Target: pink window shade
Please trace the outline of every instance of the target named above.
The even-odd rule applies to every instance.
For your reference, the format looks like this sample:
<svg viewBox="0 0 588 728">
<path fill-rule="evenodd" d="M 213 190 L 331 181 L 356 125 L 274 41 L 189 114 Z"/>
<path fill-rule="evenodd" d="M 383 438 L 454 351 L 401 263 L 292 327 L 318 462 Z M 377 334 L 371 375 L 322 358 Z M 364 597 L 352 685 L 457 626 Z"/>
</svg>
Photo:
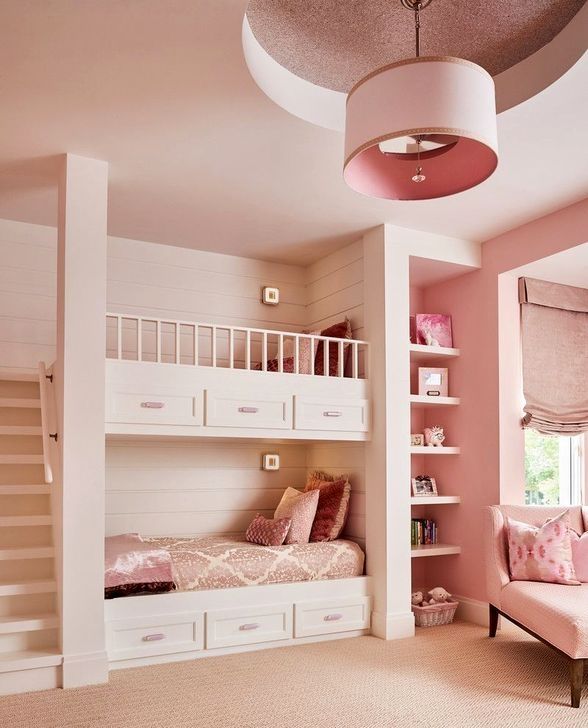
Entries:
<svg viewBox="0 0 588 728">
<path fill-rule="evenodd" d="M 573 435 L 588 431 L 588 290 L 529 278 L 519 278 L 519 300 L 521 304 L 523 386 L 525 401 L 523 425 L 545 434 L 558 435 Z"/>
</svg>

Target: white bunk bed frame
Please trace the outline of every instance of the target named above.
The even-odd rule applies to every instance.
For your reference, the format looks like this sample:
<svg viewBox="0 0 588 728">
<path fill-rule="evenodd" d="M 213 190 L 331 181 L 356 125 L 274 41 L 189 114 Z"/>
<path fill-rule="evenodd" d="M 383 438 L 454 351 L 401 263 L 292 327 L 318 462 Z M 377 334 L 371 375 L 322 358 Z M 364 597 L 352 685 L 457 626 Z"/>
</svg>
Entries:
<svg viewBox="0 0 588 728">
<path fill-rule="evenodd" d="M 316 335 L 108 313 L 107 318 L 106 405 L 106 434 L 108 438 L 161 437 L 319 441 L 365 441 L 370 437 L 369 379 L 369 347 L 367 342 Z M 371 577 L 363 577 L 136 596 L 104 600 L 110 669 L 135 666 L 365 634 L 371 626 Z M 323 340 L 323 375 L 315 375 L 315 346 Z M 329 375 L 329 348 L 338 347 L 337 376 Z M 310 352 L 310 372 L 302 373 L 302 352 L 305 346 Z M 294 371 L 284 372 L 284 354 L 290 346 Z M 268 371 L 267 360 L 276 357 L 278 371 Z M 253 369 L 253 360 L 261 361 L 261 370 Z"/>
</svg>

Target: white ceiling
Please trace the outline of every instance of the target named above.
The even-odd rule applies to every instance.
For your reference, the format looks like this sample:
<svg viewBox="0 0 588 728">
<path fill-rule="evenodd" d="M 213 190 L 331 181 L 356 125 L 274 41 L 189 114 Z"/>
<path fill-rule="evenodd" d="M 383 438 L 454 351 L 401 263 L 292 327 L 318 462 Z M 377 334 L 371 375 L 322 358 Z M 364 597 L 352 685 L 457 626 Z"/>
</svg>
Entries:
<svg viewBox="0 0 588 728">
<path fill-rule="evenodd" d="M 580 131 L 588 126 L 588 54 L 565 75 L 539 95 L 499 115 L 500 163 L 495 176 L 479 187 L 451 198 L 414 203 L 369 200 L 349 190 L 341 178 L 343 135 L 302 122 L 273 104 L 254 84 L 243 61 L 240 33 L 246 1 L 190 0 L 104 0 L 98 2 L 22 0 L 0 4 L 0 26 L 3 30 L 0 62 L 0 217 L 56 224 L 55 155 L 68 152 L 106 160 L 110 163 L 109 234 L 275 260 L 305 263 L 356 238 L 367 229 L 383 222 L 480 241 L 588 196 L 588 146 Z"/>
</svg>

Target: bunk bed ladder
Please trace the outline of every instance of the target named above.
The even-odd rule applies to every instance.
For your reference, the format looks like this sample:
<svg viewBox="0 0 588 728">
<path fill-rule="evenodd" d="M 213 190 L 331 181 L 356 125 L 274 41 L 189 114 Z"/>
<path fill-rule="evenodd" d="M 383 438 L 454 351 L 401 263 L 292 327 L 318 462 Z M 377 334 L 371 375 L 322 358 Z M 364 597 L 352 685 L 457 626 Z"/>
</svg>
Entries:
<svg viewBox="0 0 588 728">
<path fill-rule="evenodd" d="M 57 591 L 52 534 L 51 483 L 54 477 L 51 459 L 55 443 L 51 436 L 56 434 L 51 425 L 53 397 L 51 375 L 41 362 L 38 376 L 26 373 L 0 375 L 0 693 L 40 689 L 49 686 L 60 665 L 57 605 Z"/>
</svg>

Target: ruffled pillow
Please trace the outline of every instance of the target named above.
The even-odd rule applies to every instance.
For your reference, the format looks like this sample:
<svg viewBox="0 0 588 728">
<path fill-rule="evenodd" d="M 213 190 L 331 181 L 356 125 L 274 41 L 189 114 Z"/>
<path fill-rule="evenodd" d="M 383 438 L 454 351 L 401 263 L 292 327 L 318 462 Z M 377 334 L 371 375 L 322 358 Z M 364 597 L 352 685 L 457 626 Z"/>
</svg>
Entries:
<svg viewBox="0 0 588 728">
<path fill-rule="evenodd" d="M 349 510 L 351 486 L 346 476 L 333 476 L 316 470 L 308 476 L 305 492 L 318 490 L 319 494 L 317 509 L 310 536 L 310 542 L 329 541 L 337 539 L 343 530 L 346 522 Z"/>
<path fill-rule="evenodd" d="M 291 525 L 285 540 L 285 544 L 302 543 L 308 543 L 316 511 L 319 498 L 319 493 L 313 491 L 308 493 L 299 491 L 289 486 L 286 490 L 274 514 L 274 519 L 291 518 Z"/>
<path fill-rule="evenodd" d="M 268 546 L 279 546 L 283 544 L 285 540 L 291 525 L 291 518 L 270 519 L 266 518 L 260 514 L 257 514 L 247 529 L 245 536 L 246 540 L 252 543 Z"/>
<path fill-rule="evenodd" d="M 540 527 L 507 518 L 510 574 L 512 580 L 536 581 L 572 585 L 579 585 L 573 563 L 571 531 L 569 525 L 569 515 L 567 511 L 550 520 Z"/>
</svg>

